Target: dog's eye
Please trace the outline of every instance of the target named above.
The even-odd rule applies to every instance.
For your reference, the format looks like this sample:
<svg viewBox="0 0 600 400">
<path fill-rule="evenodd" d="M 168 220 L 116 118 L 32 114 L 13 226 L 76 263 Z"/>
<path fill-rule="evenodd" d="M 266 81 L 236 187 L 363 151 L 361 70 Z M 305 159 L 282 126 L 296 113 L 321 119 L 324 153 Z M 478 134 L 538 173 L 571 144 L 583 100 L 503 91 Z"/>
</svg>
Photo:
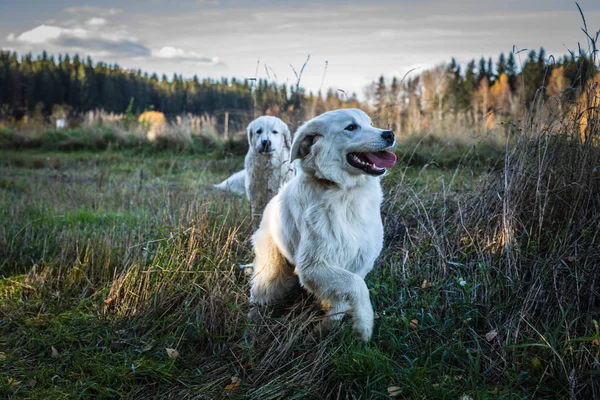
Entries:
<svg viewBox="0 0 600 400">
<path fill-rule="evenodd" d="M 258 135 L 262 134 L 263 131 L 262 128 L 260 130 L 259 128 L 256 132 Z"/>
<path fill-rule="evenodd" d="M 273 130 L 272 132 L 273 134 L 277 134 L 279 132 L 277 130 Z"/>
<path fill-rule="evenodd" d="M 353 131 L 357 129 L 358 129 L 358 125 L 354 124 L 351 124 L 349 125 L 344 129 L 348 131 Z"/>
</svg>

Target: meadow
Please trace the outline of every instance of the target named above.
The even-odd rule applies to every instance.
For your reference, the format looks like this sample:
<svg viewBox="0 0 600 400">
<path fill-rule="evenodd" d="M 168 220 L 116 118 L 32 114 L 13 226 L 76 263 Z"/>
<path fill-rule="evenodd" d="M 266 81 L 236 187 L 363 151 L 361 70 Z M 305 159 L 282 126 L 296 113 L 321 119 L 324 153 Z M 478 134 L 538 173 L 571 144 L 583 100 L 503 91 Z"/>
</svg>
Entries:
<svg viewBox="0 0 600 400">
<path fill-rule="evenodd" d="M 350 320 L 322 338 L 312 331 L 322 316 L 314 298 L 300 290 L 295 298 L 265 310 L 254 320 L 249 320 L 248 278 L 238 265 L 251 262 L 249 205 L 245 199 L 217 191 L 210 186 L 243 167 L 244 138 L 209 145 L 161 146 L 126 141 L 109 131 L 51 131 L 31 137 L 5 128 L 0 135 L 0 394 L 7 398 L 209 398 L 290 399 L 459 398 L 463 399 L 592 398 L 600 397 L 600 292 L 600 243 L 600 151 L 596 124 L 583 139 L 567 122 L 546 130 L 532 122 L 523 124 L 517 135 L 460 139 L 430 135 L 400 137 L 396 150 L 400 162 L 382 180 L 385 196 L 382 211 L 385 230 L 385 247 L 367 281 L 377 318 L 373 340 L 365 345 L 353 335 Z"/>
</svg>

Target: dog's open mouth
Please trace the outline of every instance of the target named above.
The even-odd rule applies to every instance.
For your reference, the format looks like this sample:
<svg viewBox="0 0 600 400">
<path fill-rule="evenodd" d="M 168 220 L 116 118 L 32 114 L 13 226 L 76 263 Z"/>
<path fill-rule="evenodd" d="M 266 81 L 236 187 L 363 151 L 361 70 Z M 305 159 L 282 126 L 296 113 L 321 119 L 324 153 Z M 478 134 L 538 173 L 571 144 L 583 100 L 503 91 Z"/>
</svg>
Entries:
<svg viewBox="0 0 600 400">
<path fill-rule="evenodd" d="M 350 165 L 361 170 L 370 175 L 381 175 L 385 173 L 387 168 L 392 167 L 396 162 L 397 158 L 395 154 L 386 150 L 374 152 L 358 152 L 348 153 L 347 160 Z"/>
</svg>

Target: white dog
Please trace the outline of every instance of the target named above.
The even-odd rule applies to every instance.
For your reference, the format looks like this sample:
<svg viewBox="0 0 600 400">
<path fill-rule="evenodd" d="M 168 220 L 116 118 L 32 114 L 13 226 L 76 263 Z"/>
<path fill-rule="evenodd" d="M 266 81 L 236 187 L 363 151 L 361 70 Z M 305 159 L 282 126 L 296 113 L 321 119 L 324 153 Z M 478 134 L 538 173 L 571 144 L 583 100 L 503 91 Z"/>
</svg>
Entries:
<svg viewBox="0 0 600 400">
<path fill-rule="evenodd" d="M 269 116 L 261 116 L 250 123 L 247 128 L 249 148 L 245 158 L 245 169 L 236 173 L 215 187 L 241 194 L 245 193 L 252 205 L 252 214 L 260 217 L 264 208 L 270 199 L 276 195 L 281 186 L 292 178 L 295 174 L 295 170 L 289 158 L 291 143 L 291 134 L 287 125 L 277 117 Z"/>
<path fill-rule="evenodd" d="M 285 296 L 298 282 L 322 301 L 330 303 L 331 307 L 324 322 L 326 328 L 339 321 L 350 306 L 355 330 L 365 342 L 371 337 L 373 328 L 373 312 L 364 278 L 370 271 L 381 250 L 383 241 L 383 228 L 380 213 L 382 198 L 380 178 L 396 161 L 396 156 L 387 150 L 395 144 L 393 131 L 374 128 L 367 114 L 357 109 L 342 109 L 325 113 L 302 125 L 296 133 L 291 151 L 291 160 L 300 159 L 301 171 L 271 200 L 266 208 L 259 228 L 252 237 L 255 252 L 254 269 L 251 284 L 251 302 L 265 304 Z"/>
<path fill-rule="evenodd" d="M 237 194 L 242 195 L 248 196 L 246 192 L 246 171 L 245 169 L 235 173 L 228 178 L 224 181 L 218 184 L 213 185 L 215 188 L 226 191 L 230 191 Z"/>
</svg>

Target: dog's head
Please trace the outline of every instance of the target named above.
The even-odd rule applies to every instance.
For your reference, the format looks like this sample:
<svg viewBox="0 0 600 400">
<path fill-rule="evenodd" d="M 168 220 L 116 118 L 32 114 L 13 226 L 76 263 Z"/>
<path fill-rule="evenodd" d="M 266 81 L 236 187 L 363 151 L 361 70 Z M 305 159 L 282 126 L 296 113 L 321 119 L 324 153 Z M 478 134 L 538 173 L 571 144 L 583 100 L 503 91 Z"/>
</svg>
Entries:
<svg viewBox="0 0 600 400">
<path fill-rule="evenodd" d="M 289 128 L 283 121 L 276 117 L 270 116 L 261 116 L 250 123 L 247 128 L 247 132 L 250 149 L 265 155 L 270 155 L 281 150 L 284 147 L 290 148 L 291 138 L 291 134 Z"/>
<path fill-rule="evenodd" d="M 395 137 L 392 131 L 373 127 L 369 115 L 358 109 L 341 109 L 327 112 L 303 124 L 298 130 L 295 135 L 291 151 L 291 160 L 300 159 L 302 168 L 307 174 L 313 174 L 318 178 L 330 180 L 342 186 L 351 186 L 362 176 L 375 177 L 384 175 L 387 169 L 395 164 L 396 160 L 395 154 L 387 150 L 395 144 Z"/>
</svg>

